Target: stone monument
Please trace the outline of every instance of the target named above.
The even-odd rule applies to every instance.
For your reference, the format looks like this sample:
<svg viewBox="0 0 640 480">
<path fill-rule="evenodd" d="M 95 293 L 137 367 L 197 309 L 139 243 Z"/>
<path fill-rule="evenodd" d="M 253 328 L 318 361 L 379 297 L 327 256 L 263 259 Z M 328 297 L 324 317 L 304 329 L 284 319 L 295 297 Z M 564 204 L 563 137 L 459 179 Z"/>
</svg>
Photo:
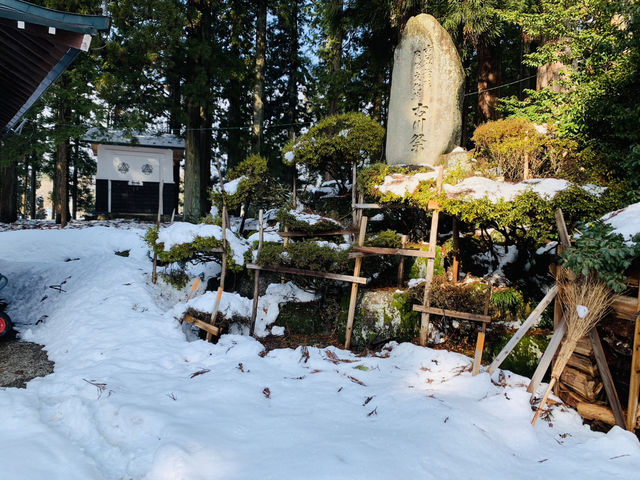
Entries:
<svg viewBox="0 0 640 480">
<path fill-rule="evenodd" d="M 388 164 L 436 165 L 441 154 L 450 152 L 460 141 L 463 98 L 464 73 L 458 53 L 449 35 L 432 15 L 421 14 L 409 19 L 403 32 L 401 40 L 395 51 L 392 79 L 387 132 L 386 159 Z"/>
</svg>

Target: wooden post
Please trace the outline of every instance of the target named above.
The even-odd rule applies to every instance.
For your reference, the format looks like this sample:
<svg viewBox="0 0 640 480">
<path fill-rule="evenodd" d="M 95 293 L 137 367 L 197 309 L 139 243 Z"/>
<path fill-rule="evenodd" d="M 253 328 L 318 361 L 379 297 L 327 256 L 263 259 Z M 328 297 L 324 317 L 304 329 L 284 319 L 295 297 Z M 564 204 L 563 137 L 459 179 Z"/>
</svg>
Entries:
<svg viewBox="0 0 640 480">
<path fill-rule="evenodd" d="M 159 184 L 159 203 L 158 208 L 157 223 L 156 225 L 159 233 L 160 228 L 162 211 L 163 207 L 163 181 L 161 180 Z M 152 277 L 152 283 L 155 284 L 157 283 L 157 253 L 154 252 L 153 264 Z"/>
<path fill-rule="evenodd" d="M 400 260 L 400 263 L 398 267 L 397 282 L 398 287 L 402 287 L 403 283 L 404 275 L 404 271 L 405 259 L 403 255 Z M 402 235 L 401 238 L 401 249 L 405 249 L 408 238 L 408 236 L 406 235 Z"/>
<path fill-rule="evenodd" d="M 356 184 L 357 180 L 357 165 L 355 161 L 352 164 L 352 221 L 354 226 L 357 224 L 358 216 L 356 208 L 357 190 Z"/>
<path fill-rule="evenodd" d="M 591 342 L 598 367 L 599 372 L 602 379 L 608 400 L 613 412 L 615 420 L 617 425 L 624 429 L 625 425 L 624 415 L 617 392 L 614 385 L 610 370 L 606 361 L 599 335 L 595 327 L 590 332 L 589 336 Z"/>
<path fill-rule="evenodd" d="M 293 172 L 292 193 L 292 201 L 293 205 L 297 208 L 297 168 L 295 163 L 294 163 L 293 168 Z"/>
<path fill-rule="evenodd" d="M 190 292 L 187 297 L 185 301 L 185 303 L 188 303 L 195 293 L 196 292 L 200 282 L 200 278 L 198 277 L 196 277 L 192 285 L 191 291 Z"/>
<path fill-rule="evenodd" d="M 345 349 L 349 349 L 350 347 L 354 319 L 357 300 L 358 283 L 353 282 L 352 286 L 347 321 L 345 337 Z M 368 217 L 363 216 L 360 224 L 360 228 L 358 240 L 358 245 L 363 247 L 365 239 Z M 362 263 L 362 257 L 356 257 L 353 276 L 359 277 Z"/>
<path fill-rule="evenodd" d="M 635 323 L 633 345 L 631 366 L 629 394 L 627 412 L 627 429 L 631 431 L 635 431 L 635 424 L 636 414 L 638 407 L 638 397 L 640 393 L 640 289 L 639 287 L 638 297 L 637 312 L 635 316 Z"/>
<path fill-rule="evenodd" d="M 253 336 L 255 329 L 255 322 L 257 317 L 257 313 L 259 296 L 259 284 L 260 270 L 255 270 L 253 299 L 251 319 L 250 328 L 250 335 Z M 263 222 L 263 211 L 261 208 L 259 211 L 259 233 L 258 256 L 263 246 L 264 231 Z M 295 187 L 295 181 L 294 184 Z"/>
<path fill-rule="evenodd" d="M 435 263 L 435 254 L 433 258 L 429 258 L 427 262 L 427 273 L 423 301 L 423 305 L 427 307 L 430 306 L 431 296 L 431 286 L 433 279 Z M 432 219 L 430 232 L 429 251 L 435 253 L 437 244 L 437 237 L 439 217 L 439 209 L 435 209 L 432 214 Z M 420 342 L 421 346 L 426 346 L 428 341 L 429 326 L 430 320 L 430 314 L 422 312 L 421 317 Z M 443 177 L 443 166 L 438 167 L 436 191 L 441 192 Z"/>
<path fill-rule="evenodd" d="M 524 152 L 524 168 L 523 179 L 526 180 L 528 179 L 530 174 L 529 163 L 529 156 L 528 152 Z"/>
<path fill-rule="evenodd" d="M 226 205 L 223 205 L 222 218 L 222 246 L 223 250 L 222 255 L 222 268 L 220 277 L 220 281 L 217 293 L 213 312 L 212 312 L 209 324 L 214 325 L 217 317 L 224 288 L 227 264 L 227 248 L 226 235 L 227 221 L 226 223 L 227 215 L 227 210 Z M 206 340 L 210 341 L 212 336 L 211 332 L 207 332 Z"/>
<path fill-rule="evenodd" d="M 483 352 L 486 330 L 486 322 L 482 322 L 481 329 L 478 333 L 476 345 L 474 362 L 472 374 L 473 376 L 477 375 L 480 371 L 481 363 Z M 488 315 L 489 308 L 492 291 L 492 285 L 493 284 L 489 283 L 488 288 L 488 293 L 484 308 L 484 316 Z"/>
<path fill-rule="evenodd" d="M 458 282 L 459 274 L 460 239 L 459 238 L 459 226 L 457 218 L 453 216 L 452 220 L 453 240 L 453 254 L 452 277 L 452 281 L 456 283 Z"/>
</svg>

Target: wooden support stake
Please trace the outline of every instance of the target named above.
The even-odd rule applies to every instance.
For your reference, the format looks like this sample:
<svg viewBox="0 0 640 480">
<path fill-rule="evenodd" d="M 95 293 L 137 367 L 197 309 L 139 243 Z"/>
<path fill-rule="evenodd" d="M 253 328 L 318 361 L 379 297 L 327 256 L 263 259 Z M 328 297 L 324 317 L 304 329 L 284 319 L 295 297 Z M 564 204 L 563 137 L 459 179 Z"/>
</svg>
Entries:
<svg viewBox="0 0 640 480">
<path fill-rule="evenodd" d="M 189 301 L 195 293 L 196 292 L 200 282 L 200 278 L 198 277 L 196 277 L 192 285 L 192 287 L 190 293 L 189 293 L 185 302 L 186 303 L 190 302 Z"/>
<path fill-rule="evenodd" d="M 404 275 L 404 269 L 405 261 L 404 257 L 401 257 L 400 262 L 398 268 L 397 279 L 397 283 L 398 287 L 402 287 L 403 283 Z M 408 236 L 406 235 L 401 235 L 401 249 L 405 249 L 408 240 Z"/>
<path fill-rule="evenodd" d="M 347 321 L 345 339 L 345 349 L 349 349 L 350 347 L 354 319 L 357 300 L 358 284 L 354 282 L 352 285 Z M 361 220 L 358 241 L 358 246 L 363 246 L 365 240 L 368 217 L 363 216 Z M 355 259 L 355 263 L 353 277 L 359 277 L 362 263 L 362 257 Z"/>
<path fill-rule="evenodd" d="M 227 216 L 227 210 L 226 205 L 223 205 L 222 218 L 222 246 L 223 250 L 222 257 L 222 269 L 220 277 L 220 281 L 217 293 L 213 312 L 211 313 L 210 324 L 214 325 L 217 317 L 224 288 L 227 265 L 227 244 L 226 240 Z M 212 336 L 212 332 L 207 332 L 206 340 L 210 341 Z"/>
<path fill-rule="evenodd" d="M 474 363 L 473 367 L 472 376 L 477 375 L 480 371 L 484 345 L 486 330 L 486 323 L 482 322 L 481 331 L 478 333 L 476 345 Z M 488 316 L 489 307 L 492 291 L 492 286 L 490 282 L 488 288 L 488 293 L 484 308 L 484 315 Z"/>
<path fill-rule="evenodd" d="M 598 332 L 595 327 L 590 331 L 589 336 L 596 360 L 601 378 L 602 379 L 608 400 L 613 412 L 615 420 L 617 425 L 624 429 L 625 425 L 624 415 L 620 401 L 607 363 Z"/>
<path fill-rule="evenodd" d="M 458 221 L 456 217 L 453 217 L 452 221 L 453 239 L 453 252 L 452 275 L 452 281 L 458 283 L 460 263 L 459 262 L 460 249 L 459 226 Z"/>
<path fill-rule="evenodd" d="M 250 328 L 250 335 L 254 336 L 256 317 L 257 319 L 257 314 L 259 295 L 259 284 L 260 270 L 255 270 L 254 275 L 254 286 L 253 299 L 251 319 Z M 263 217 L 263 211 L 261 208 L 259 211 L 259 241 L 257 253 L 259 255 L 263 245 L 264 234 Z M 295 181 L 294 186 L 295 188 Z"/>
<path fill-rule="evenodd" d="M 201 329 L 207 332 L 207 335 L 219 335 L 220 331 L 219 328 L 212 325 L 187 314 L 183 317 L 183 321 L 192 324 Z"/>
<path fill-rule="evenodd" d="M 534 427 L 544 408 L 544 406 L 547 402 L 549 396 L 557 380 L 554 376 L 552 378 L 539 405 L 533 418 L 531 423 Z"/>
<path fill-rule="evenodd" d="M 562 319 L 555 330 L 553 335 L 544 353 L 539 362 L 537 367 L 527 388 L 527 392 L 531 393 L 533 398 L 556 353 L 558 350 L 566 333 L 567 327 L 566 321 Z"/>
<path fill-rule="evenodd" d="M 524 336 L 529 329 L 538 321 L 546 308 L 555 297 L 558 292 L 558 286 L 554 285 L 547 293 L 539 304 L 523 323 L 516 333 L 495 358 L 487 370 L 490 375 L 493 374 Z"/>
<path fill-rule="evenodd" d="M 434 272 L 435 262 L 435 255 L 434 258 L 429 258 L 427 264 L 426 282 L 424 290 L 423 305 L 429 308 L 431 300 L 431 290 Z M 435 253 L 437 244 L 437 237 L 439 217 L 439 210 L 435 209 L 432 214 L 429 245 L 429 251 Z M 426 346 L 428 341 L 430 314 L 423 312 L 421 316 L 420 342 L 421 346 Z M 443 176 L 443 168 L 441 165 L 438 169 L 436 190 L 439 194 L 442 188 Z"/>
<path fill-rule="evenodd" d="M 633 346 L 631 366 L 629 393 L 627 411 L 627 428 L 631 431 L 635 431 L 635 426 L 634 419 L 636 418 L 638 406 L 638 397 L 640 393 L 640 290 L 639 288 L 638 299 L 638 312 L 635 316 L 635 322 Z"/>
</svg>

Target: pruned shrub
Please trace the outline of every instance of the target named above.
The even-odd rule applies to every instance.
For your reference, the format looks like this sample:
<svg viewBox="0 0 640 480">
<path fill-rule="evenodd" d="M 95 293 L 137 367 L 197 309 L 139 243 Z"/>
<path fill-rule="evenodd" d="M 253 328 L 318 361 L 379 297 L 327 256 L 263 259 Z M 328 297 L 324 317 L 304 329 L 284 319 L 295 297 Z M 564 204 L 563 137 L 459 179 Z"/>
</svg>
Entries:
<svg viewBox="0 0 640 480">
<path fill-rule="evenodd" d="M 374 162 L 381 159 L 384 134 L 384 130 L 378 123 L 361 113 L 346 113 L 325 118 L 297 140 L 289 142 L 283 150 L 283 160 L 286 165 L 302 164 L 312 172 L 322 174 L 328 174 L 337 181 L 340 192 L 344 194 L 347 190 L 346 184 L 351 178 L 352 163 Z"/>
<path fill-rule="evenodd" d="M 283 189 L 271 176 L 268 169 L 267 159 L 257 154 L 252 154 L 226 173 L 227 187 L 232 186 L 233 190 L 222 192 L 219 186 L 214 187 L 211 196 L 212 203 L 221 209 L 223 201 L 230 210 L 238 210 L 242 205 L 247 210 L 250 205 L 262 208 L 268 208 L 284 201 L 285 193 Z"/>
<path fill-rule="evenodd" d="M 301 241 L 299 242 L 290 242 L 286 247 L 282 244 L 273 242 L 265 242 L 262 249 L 259 253 L 257 259 L 257 263 L 262 266 L 269 266 L 274 267 L 281 266 L 327 272 L 342 273 L 349 269 L 349 265 L 348 250 L 344 250 L 325 245 L 321 245 L 314 241 Z"/>
<path fill-rule="evenodd" d="M 528 163 L 530 176 L 537 177 L 572 176 L 577 155 L 578 144 L 574 141 L 539 132 L 533 123 L 523 118 L 513 117 L 506 119 L 488 122 L 477 127 L 472 138 L 476 146 L 475 157 L 479 162 L 483 162 L 488 169 L 495 169 L 497 174 L 502 175 L 505 179 L 515 181 L 524 179 L 525 158 Z"/>
</svg>

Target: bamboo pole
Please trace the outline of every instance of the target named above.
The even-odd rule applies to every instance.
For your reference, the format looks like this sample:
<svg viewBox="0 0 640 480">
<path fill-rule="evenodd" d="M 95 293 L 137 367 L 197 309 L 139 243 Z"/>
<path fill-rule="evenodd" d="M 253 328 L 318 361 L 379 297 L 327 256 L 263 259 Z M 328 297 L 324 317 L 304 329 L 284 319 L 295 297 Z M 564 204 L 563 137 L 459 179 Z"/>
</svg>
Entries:
<svg viewBox="0 0 640 480">
<path fill-rule="evenodd" d="M 254 275 L 254 285 L 253 298 L 251 319 L 250 328 L 250 335 L 254 337 L 255 328 L 255 324 L 257 316 L 258 303 L 259 297 L 259 284 L 260 270 L 255 270 Z M 261 208 L 259 211 L 259 242 L 257 251 L 259 255 L 263 245 L 264 234 L 263 217 L 263 211 Z"/>
<path fill-rule="evenodd" d="M 349 349 L 350 347 L 357 299 L 358 289 L 358 283 L 353 282 L 352 285 L 345 336 L 345 349 Z M 363 246 L 365 240 L 368 217 L 363 216 L 361 220 L 358 241 L 358 246 Z M 353 277 L 359 277 L 362 263 L 362 257 L 355 258 L 355 263 Z"/>
</svg>

